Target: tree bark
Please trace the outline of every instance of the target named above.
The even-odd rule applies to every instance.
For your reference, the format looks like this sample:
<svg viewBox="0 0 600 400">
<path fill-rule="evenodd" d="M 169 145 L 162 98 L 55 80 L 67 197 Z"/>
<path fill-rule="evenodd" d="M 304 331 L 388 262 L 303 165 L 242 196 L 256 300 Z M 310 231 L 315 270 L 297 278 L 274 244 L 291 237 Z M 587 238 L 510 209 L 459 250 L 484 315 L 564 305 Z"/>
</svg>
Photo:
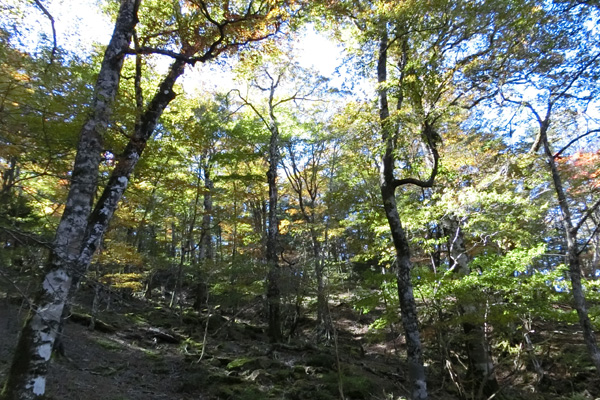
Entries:
<svg viewBox="0 0 600 400">
<path fill-rule="evenodd" d="M 397 284 L 401 310 L 401 318 L 406 337 L 407 357 L 411 386 L 412 400 L 426 400 L 428 396 L 418 323 L 417 309 L 411 279 L 412 264 L 410 260 L 410 254 L 409 243 L 402 225 L 397 206 L 395 195 L 396 186 L 394 176 L 395 159 L 394 154 L 394 137 L 396 133 L 390 118 L 387 90 L 383 86 L 387 80 L 387 61 L 388 35 L 386 30 L 382 35 L 379 46 L 379 54 L 377 68 L 378 82 L 380 86 L 378 90 L 379 102 L 379 115 L 382 128 L 382 140 L 385 147 L 381 162 L 380 185 L 382 199 L 396 253 Z"/>
<path fill-rule="evenodd" d="M 36 399 L 44 395 L 49 361 L 61 324 L 61 318 L 74 283 L 79 277 L 80 272 L 76 267 L 88 219 L 97 187 L 98 172 L 103 148 L 103 137 L 109 124 L 113 103 L 119 86 L 121 69 L 137 20 L 138 0 L 122 0 L 111 40 L 106 50 L 95 87 L 91 113 L 81 130 L 77 152 L 71 177 L 71 183 L 64 211 L 59 224 L 47 266 L 47 271 L 34 302 L 35 308 L 31 310 L 20 336 L 2 395 L 4 399 Z"/>
<path fill-rule="evenodd" d="M 205 190 L 203 199 L 204 213 L 202 220 L 202 234 L 200 246 L 200 259 L 209 261 L 213 259 L 213 245 L 211 229 L 212 222 L 213 204 L 212 194 L 213 188 L 213 182 L 211 176 L 211 166 L 208 160 L 203 164 L 204 176 L 204 186 Z"/>
<path fill-rule="evenodd" d="M 199 164 L 199 169 L 202 168 L 203 172 L 203 182 L 204 186 L 203 203 L 203 213 L 201 225 L 201 235 L 199 241 L 199 253 L 198 258 L 200 262 L 204 264 L 204 269 L 198 269 L 198 275 L 195 283 L 196 291 L 195 308 L 199 309 L 206 302 L 208 290 L 208 284 L 203 271 L 209 269 L 212 264 L 214 257 L 212 231 L 211 227 L 212 223 L 213 205 L 212 190 L 213 192 L 213 181 L 211 177 L 211 164 L 209 159 L 210 155 L 205 155 L 206 159 L 202 158 L 202 165 Z M 233 252 L 235 252 L 235 238 L 234 239 Z M 200 174 L 198 177 L 198 185 L 200 185 Z M 234 237 L 235 237 L 235 228 L 234 229 Z"/>
<path fill-rule="evenodd" d="M 177 78 L 183 73 L 185 61 L 174 61 L 169 73 L 160 86 L 159 90 L 146 111 L 113 171 L 105 188 L 88 220 L 77 258 L 73 259 L 74 254 L 70 254 L 71 260 L 58 259 L 53 251 L 51 269 L 44 279 L 42 291 L 36 302 L 37 307 L 23 329 L 17 348 L 5 390 L 7 399 L 33 399 L 41 397 L 45 391 L 45 378 L 52 349 L 61 325 L 61 316 L 69 298 L 87 269 L 105 231 L 128 184 L 130 176 L 152 133 L 160 116 L 170 101 L 175 97 L 172 88 Z"/>
<path fill-rule="evenodd" d="M 277 253 L 279 230 L 279 219 L 277 213 L 278 196 L 277 179 L 277 169 L 280 157 L 279 150 L 279 131 L 271 106 L 271 134 L 269 148 L 269 168 L 267 174 L 267 178 L 269 190 L 269 201 L 266 248 L 266 259 L 268 271 L 267 280 L 268 325 L 268 332 L 270 340 L 274 342 L 280 341 L 282 336 L 281 327 L 280 302 L 280 273 Z M 270 104 L 272 104 L 273 89 L 271 95 Z"/>
<path fill-rule="evenodd" d="M 126 146 L 109 178 L 108 182 L 93 211 L 90 216 L 81 250 L 77 264 L 79 274 L 75 275 L 77 279 L 85 272 L 98 245 L 106 229 L 129 182 L 130 177 L 152 134 L 160 117 L 167 106 L 175 97 L 173 87 L 176 81 L 184 72 L 185 61 L 177 60 L 172 64 L 168 73 L 161 83 L 158 90 L 135 129 L 134 134 Z"/>
</svg>

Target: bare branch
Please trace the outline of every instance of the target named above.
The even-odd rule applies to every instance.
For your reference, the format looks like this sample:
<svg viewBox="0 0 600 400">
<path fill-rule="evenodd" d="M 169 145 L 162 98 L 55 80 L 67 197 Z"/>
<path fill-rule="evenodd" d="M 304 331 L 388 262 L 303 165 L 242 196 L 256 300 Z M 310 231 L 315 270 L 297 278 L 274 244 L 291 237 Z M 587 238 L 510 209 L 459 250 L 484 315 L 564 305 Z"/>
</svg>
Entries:
<svg viewBox="0 0 600 400">
<path fill-rule="evenodd" d="M 33 0 L 36 5 L 47 17 L 50 21 L 52 30 L 53 38 L 53 47 L 51 52 L 50 63 L 51 64 L 53 63 L 54 59 L 57 49 L 57 38 L 55 26 L 55 21 L 53 17 L 46 7 L 42 4 L 40 0 Z"/>
<path fill-rule="evenodd" d="M 594 205 L 586 211 L 585 215 L 581 218 L 577 225 L 573 228 L 573 232 L 577 232 L 586 221 L 600 206 L 600 199 L 598 199 Z"/>
<path fill-rule="evenodd" d="M 271 127 L 271 126 L 267 120 L 262 114 L 252 103 L 247 100 L 247 98 L 243 97 L 239 89 L 233 89 L 229 92 L 237 92 L 238 96 L 243 103 L 243 105 L 248 106 L 252 109 L 270 131 Z"/>
<path fill-rule="evenodd" d="M 579 140 L 586 136 L 591 135 L 589 134 L 600 132 L 600 128 L 598 129 L 591 130 L 577 137 L 572 140 L 554 155 L 555 159 L 560 157 L 562 153 L 568 149 L 569 147 Z"/>
<path fill-rule="evenodd" d="M 600 225 L 596 225 L 596 228 L 595 228 L 593 233 L 589 236 L 587 240 L 581 247 L 577 254 L 578 256 L 582 254 L 584 252 L 591 241 L 600 230 Z"/>
</svg>

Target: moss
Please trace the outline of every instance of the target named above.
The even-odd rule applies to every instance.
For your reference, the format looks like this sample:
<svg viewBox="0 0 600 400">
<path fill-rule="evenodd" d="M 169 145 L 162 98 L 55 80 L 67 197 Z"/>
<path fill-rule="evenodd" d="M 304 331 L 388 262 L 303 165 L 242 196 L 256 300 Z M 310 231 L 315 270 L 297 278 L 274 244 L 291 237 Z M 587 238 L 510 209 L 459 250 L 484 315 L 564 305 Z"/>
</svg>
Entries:
<svg viewBox="0 0 600 400">
<path fill-rule="evenodd" d="M 332 393 L 328 390 L 324 390 L 323 386 L 313 381 L 305 380 L 301 380 L 294 383 L 294 385 L 288 388 L 283 398 L 294 400 L 339 400 L 339 392 Z"/>
<path fill-rule="evenodd" d="M 142 315 L 138 313 L 128 313 L 124 315 L 132 322 L 130 323 L 132 323 L 136 325 L 146 325 L 148 322 L 146 318 Z"/>
<path fill-rule="evenodd" d="M 198 359 L 198 357 L 202 351 L 203 346 L 203 342 L 194 340 L 195 339 L 190 338 L 186 338 L 180 345 L 180 351 L 183 353 L 187 355 L 192 354 L 194 358 Z"/>
<path fill-rule="evenodd" d="M 288 382 L 289 380 L 294 378 L 294 370 L 287 368 L 282 368 L 284 369 L 279 369 L 274 371 L 270 371 L 270 372 L 276 382 Z"/>
<path fill-rule="evenodd" d="M 107 350 L 112 351 L 121 351 L 122 349 L 122 345 L 112 340 L 107 339 L 103 338 L 96 338 L 95 341 L 98 345 Z"/>
<path fill-rule="evenodd" d="M 252 358 L 238 358 L 228 363 L 226 367 L 228 370 L 239 369 L 245 365 L 255 360 Z"/>
<path fill-rule="evenodd" d="M 227 386 L 221 386 L 217 387 L 214 393 L 218 398 L 234 398 L 237 400 L 261 400 L 266 399 L 268 395 L 260 390 L 258 387 L 246 383 L 242 384 Z"/>
</svg>

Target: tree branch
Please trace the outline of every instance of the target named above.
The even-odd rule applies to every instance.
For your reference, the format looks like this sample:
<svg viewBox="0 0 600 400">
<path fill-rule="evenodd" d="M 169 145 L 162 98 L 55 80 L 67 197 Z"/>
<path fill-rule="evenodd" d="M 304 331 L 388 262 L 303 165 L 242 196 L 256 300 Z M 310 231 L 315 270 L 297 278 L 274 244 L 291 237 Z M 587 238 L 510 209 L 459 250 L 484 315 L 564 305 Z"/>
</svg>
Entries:
<svg viewBox="0 0 600 400">
<path fill-rule="evenodd" d="M 559 158 L 564 151 L 565 151 L 573 144 L 584 137 L 590 135 L 590 134 L 600 132 L 600 128 L 592 130 L 591 130 L 577 137 L 572 140 L 554 155 L 555 159 Z"/>
<path fill-rule="evenodd" d="M 600 207 L 600 199 L 598 199 L 594 205 L 586 211 L 586 214 L 584 215 L 573 229 L 574 232 L 576 233 L 590 216 Z"/>
<path fill-rule="evenodd" d="M 51 64 L 53 63 L 54 59 L 57 49 L 57 38 L 55 26 L 55 21 L 53 17 L 46 7 L 42 4 L 40 0 L 33 0 L 36 5 L 47 17 L 50 21 L 52 30 L 53 38 L 53 47 L 51 52 L 50 63 Z"/>
<path fill-rule="evenodd" d="M 424 129 L 424 135 L 427 141 L 427 145 L 433 157 L 434 161 L 429 179 L 425 181 L 414 178 L 394 179 L 391 185 L 395 188 L 408 184 L 412 184 L 424 188 L 428 188 L 432 187 L 438 172 L 439 156 L 436 143 L 438 139 L 438 135 L 428 123 L 425 123 Z"/>
<path fill-rule="evenodd" d="M 596 225 L 596 227 L 594 230 L 594 231 L 589 237 L 586 242 L 582 245 L 580 249 L 577 253 L 578 256 L 582 254 L 585 250 L 591 241 L 594 237 L 600 230 L 600 225 Z"/>
</svg>

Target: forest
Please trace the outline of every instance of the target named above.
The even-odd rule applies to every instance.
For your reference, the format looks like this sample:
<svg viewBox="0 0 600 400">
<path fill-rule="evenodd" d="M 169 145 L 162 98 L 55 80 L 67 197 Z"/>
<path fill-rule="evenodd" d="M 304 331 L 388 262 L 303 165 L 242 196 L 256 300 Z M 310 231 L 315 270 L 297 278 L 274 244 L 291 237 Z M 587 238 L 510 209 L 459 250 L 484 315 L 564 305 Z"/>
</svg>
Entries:
<svg viewBox="0 0 600 400">
<path fill-rule="evenodd" d="M 600 352 L 596 336 L 600 321 L 600 2 L 593 0 L 96 0 L 78 5 L 68 0 L 0 0 L 0 400 L 50 399 L 127 400 L 149 399 L 432 400 L 592 400 L 600 398 Z M 90 20 L 107 21 L 106 29 L 64 17 L 82 6 Z"/>
</svg>

